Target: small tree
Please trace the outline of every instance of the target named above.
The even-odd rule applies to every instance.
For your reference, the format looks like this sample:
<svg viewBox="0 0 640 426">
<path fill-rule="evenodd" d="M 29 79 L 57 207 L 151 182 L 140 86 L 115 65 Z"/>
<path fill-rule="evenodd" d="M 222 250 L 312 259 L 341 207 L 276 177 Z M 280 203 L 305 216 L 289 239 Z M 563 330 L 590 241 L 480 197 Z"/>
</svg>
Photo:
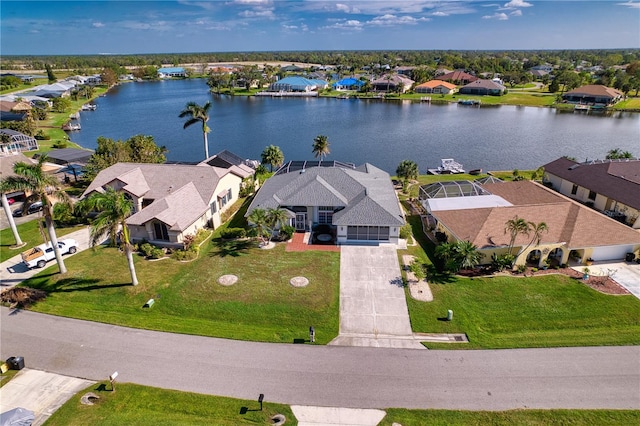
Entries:
<svg viewBox="0 0 640 426">
<path fill-rule="evenodd" d="M 284 155 L 279 147 L 274 145 L 270 145 L 265 148 L 261 154 L 261 159 L 262 163 L 269 164 L 271 173 L 274 166 L 280 167 L 284 162 Z"/>
<path fill-rule="evenodd" d="M 321 157 L 319 158 L 322 160 L 330 153 L 329 142 L 327 136 L 323 135 L 319 135 L 315 138 L 314 138 L 312 151 L 315 158 Z"/>
<path fill-rule="evenodd" d="M 267 215 L 266 210 L 261 208 L 255 208 L 247 217 L 248 222 L 256 229 L 257 233 L 262 245 L 266 244 L 267 239 L 271 232 Z"/>
<path fill-rule="evenodd" d="M 396 170 L 396 175 L 402 180 L 403 184 L 403 188 L 406 186 L 409 180 L 415 180 L 418 178 L 419 170 L 417 165 L 414 161 L 410 160 L 403 160 L 398 166 Z"/>
</svg>

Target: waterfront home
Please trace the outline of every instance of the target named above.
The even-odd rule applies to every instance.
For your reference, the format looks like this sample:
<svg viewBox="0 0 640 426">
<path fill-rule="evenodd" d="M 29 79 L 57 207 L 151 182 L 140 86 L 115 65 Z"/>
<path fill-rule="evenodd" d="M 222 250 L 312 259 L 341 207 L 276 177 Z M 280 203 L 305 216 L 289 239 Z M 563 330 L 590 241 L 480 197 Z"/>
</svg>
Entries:
<svg viewBox="0 0 640 426">
<path fill-rule="evenodd" d="M 157 74 L 158 78 L 162 79 L 169 78 L 183 78 L 187 77 L 187 71 L 182 67 L 162 67 L 157 70 Z"/>
<path fill-rule="evenodd" d="M 395 74 L 388 74 L 372 81 L 371 83 L 373 91 L 384 92 L 396 92 L 403 93 L 409 90 L 415 82 L 407 77 L 403 75 Z"/>
<path fill-rule="evenodd" d="M 291 77 L 286 77 L 275 82 L 269 85 L 268 91 L 273 92 L 316 92 L 325 88 L 329 84 L 323 80 L 308 79 L 300 76 L 293 76 Z"/>
<path fill-rule="evenodd" d="M 30 95 L 47 98 L 69 97 L 73 88 L 77 86 L 77 82 L 71 81 L 63 81 L 55 83 L 37 86 L 30 92 L 26 92 L 25 95 Z"/>
<path fill-rule="evenodd" d="M 437 80 L 432 80 L 418 85 L 414 88 L 415 93 L 430 94 L 452 94 L 456 92 L 456 85 L 445 81 Z"/>
<path fill-rule="evenodd" d="M 449 82 L 458 85 L 465 85 L 472 82 L 478 80 L 478 77 L 465 72 L 461 70 L 457 70 L 451 72 L 436 76 L 435 79 Z"/>
<path fill-rule="evenodd" d="M 365 83 L 361 80 L 357 79 L 353 77 L 347 77 L 349 78 L 344 78 L 332 84 L 333 89 L 339 91 L 359 90 Z"/>
<path fill-rule="evenodd" d="M 495 81 L 491 80 L 478 79 L 460 88 L 459 91 L 460 94 L 481 95 L 493 95 L 498 96 L 504 94 L 506 89 L 503 85 Z"/>
<path fill-rule="evenodd" d="M 547 262 L 560 265 L 572 262 L 585 263 L 587 259 L 600 260 L 624 260 L 627 253 L 640 251 L 640 233 L 614 220 L 532 181 L 518 181 L 481 184 L 467 181 L 437 183 L 443 187 L 436 191 L 429 186 L 421 187 L 420 194 L 421 202 L 429 214 L 434 231 L 442 233 L 449 242 L 460 241 L 469 241 L 478 247 L 483 256 L 481 264 L 491 264 L 492 255 L 508 254 L 510 234 L 504 230 L 507 222 L 517 217 L 536 224 L 545 222 L 549 231 L 541 233 L 538 240 L 531 234 L 519 234 L 515 240 L 511 254 L 520 253 L 515 260 L 515 265 L 545 266 Z"/>
<path fill-rule="evenodd" d="M 245 216 L 249 216 L 254 209 L 284 208 L 290 217 L 288 223 L 300 232 L 311 232 L 321 225 L 327 228 L 337 243 L 344 244 L 398 243 L 400 227 L 405 223 L 403 214 L 389 175 L 371 164 L 366 163 L 357 167 L 351 164 L 334 161 L 292 161 L 281 167 L 272 177 L 265 181 L 250 205 Z"/>
<path fill-rule="evenodd" d="M 196 165 L 168 164 L 117 163 L 99 172 L 96 177 L 85 191 L 83 197 L 88 196 L 95 191 L 102 192 L 108 187 L 123 191 L 133 203 L 134 212 L 127 220 L 133 242 L 146 240 L 155 245 L 167 247 L 181 247 L 185 236 L 195 234 L 198 230 L 208 226 L 215 228 L 221 225 L 222 221 L 221 215 L 238 199 L 243 177 L 247 175 L 245 170 L 241 171 L 235 166 L 224 168 L 201 163 Z"/>
<path fill-rule="evenodd" d="M 565 102 L 592 105 L 603 105 L 605 106 L 612 105 L 621 100 L 623 96 L 622 92 L 612 88 L 601 85 L 585 85 L 572 90 L 563 94 L 562 98 Z"/>
<path fill-rule="evenodd" d="M 630 159 L 595 161 L 580 163 L 563 157 L 544 165 L 544 182 L 557 191 L 564 195 L 587 205 L 636 229 L 640 229 L 640 159 Z"/>
</svg>

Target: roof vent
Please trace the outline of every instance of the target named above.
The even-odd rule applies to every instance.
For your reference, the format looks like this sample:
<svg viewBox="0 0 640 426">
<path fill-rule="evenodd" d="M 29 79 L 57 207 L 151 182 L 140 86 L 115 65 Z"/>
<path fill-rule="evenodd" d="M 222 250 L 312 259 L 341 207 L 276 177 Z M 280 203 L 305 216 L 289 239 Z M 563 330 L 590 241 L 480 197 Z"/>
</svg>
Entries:
<svg viewBox="0 0 640 426">
<path fill-rule="evenodd" d="M 573 170 L 579 167 L 579 164 L 575 164 L 568 168 L 568 170 Z"/>
</svg>

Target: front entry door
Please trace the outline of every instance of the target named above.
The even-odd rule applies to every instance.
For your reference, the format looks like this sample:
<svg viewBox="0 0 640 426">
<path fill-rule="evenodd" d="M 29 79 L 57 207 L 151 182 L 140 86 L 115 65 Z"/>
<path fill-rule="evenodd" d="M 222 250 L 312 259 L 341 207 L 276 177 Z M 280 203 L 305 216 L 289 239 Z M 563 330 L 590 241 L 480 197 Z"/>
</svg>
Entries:
<svg viewBox="0 0 640 426">
<path fill-rule="evenodd" d="M 306 228 L 306 213 L 296 213 L 295 228 L 299 231 L 304 231 Z"/>
</svg>

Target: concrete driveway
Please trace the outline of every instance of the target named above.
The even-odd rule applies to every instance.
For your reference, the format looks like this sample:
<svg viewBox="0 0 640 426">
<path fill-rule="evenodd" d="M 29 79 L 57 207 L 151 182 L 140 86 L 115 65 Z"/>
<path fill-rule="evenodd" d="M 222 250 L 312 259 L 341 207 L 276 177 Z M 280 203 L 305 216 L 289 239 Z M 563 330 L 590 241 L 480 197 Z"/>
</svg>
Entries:
<svg viewBox="0 0 640 426">
<path fill-rule="evenodd" d="M 329 344 L 336 345 L 414 348 L 424 349 L 424 346 L 414 339 L 412 332 L 401 274 L 395 246 L 342 246 L 340 265 L 340 335 Z"/>
<path fill-rule="evenodd" d="M 597 262 L 588 267 L 594 275 L 608 275 L 638 298 L 640 299 L 640 264 L 623 262 Z"/>
</svg>

